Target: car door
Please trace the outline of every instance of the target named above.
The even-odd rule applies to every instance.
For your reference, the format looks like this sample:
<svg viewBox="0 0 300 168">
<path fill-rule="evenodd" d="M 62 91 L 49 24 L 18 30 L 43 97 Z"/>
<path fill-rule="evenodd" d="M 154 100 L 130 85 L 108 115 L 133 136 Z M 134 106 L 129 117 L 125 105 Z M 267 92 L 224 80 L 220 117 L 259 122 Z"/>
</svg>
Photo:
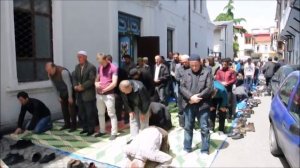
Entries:
<svg viewBox="0 0 300 168">
<path fill-rule="evenodd" d="M 275 120 L 276 122 L 273 123 L 276 128 L 278 142 L 283 151 L 285 150 L 284 147 L 284 143 L 286 143 L 287 132 L 290 124 L 290 119 L 287 120 L 289 121 L 285 121 L 287 118 L 288 113 L 289 115 L 288 109 L 289 105 L 289 101 L 294 88 L 295 88 L 298 82 L 298 78 L 294 76 L 289 76 L 283 83 L 280 88 L 278 92 L 278 95 L 275 96 L 275 102 L 273 99 L 272 106 L 272 110 L 274 110 L 274 114 Z"/>
<path fill-rule="evenodd" d="M 300 86 L 298 81 L 298 85 L 294 89 L 291 96 L 290 96 L 288 112 L 284 117 L 283 122 L 283 132 L 282 132 L 284 137 L 283 139 L 283 143 L 284 153 L 287 159 L 293 168 L 294 167 L 300 167 L 299 163 L 300 163 L 299 159 L 300 151 L 300 137 L 299 133 L 300 115 Z"/>
</svg>

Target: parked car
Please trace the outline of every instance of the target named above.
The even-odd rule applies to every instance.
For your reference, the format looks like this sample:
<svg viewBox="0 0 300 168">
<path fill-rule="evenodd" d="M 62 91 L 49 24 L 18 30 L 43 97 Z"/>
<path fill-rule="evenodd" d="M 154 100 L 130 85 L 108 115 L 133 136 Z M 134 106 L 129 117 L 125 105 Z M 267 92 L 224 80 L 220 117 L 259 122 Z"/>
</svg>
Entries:
<svg viewBox="0 0 300 168">
<path fill-rule="evenodd" d="M 271 153 L 276 156 L 284 154 L 287 160 L 291 167 L 300 167 L 300 71 L 295 71 L 290 73 L 280 86 L 278 92 L 274 96 L 271 105 L 270 114 L 269 112 L 270 125 L 269 140 Z"/>
<path fill-rule="evenodd" d="M 280 85 L 289 74 L 294 71 L 299 70 L 300 70 L 300 65 L 285 65 L 281 67 L 280 67 L 277 71 L 273 76 L 271 80 L 271 83 L 272 97 L 274 97 L 274 94 L 277 92 Z"/>
</svg>

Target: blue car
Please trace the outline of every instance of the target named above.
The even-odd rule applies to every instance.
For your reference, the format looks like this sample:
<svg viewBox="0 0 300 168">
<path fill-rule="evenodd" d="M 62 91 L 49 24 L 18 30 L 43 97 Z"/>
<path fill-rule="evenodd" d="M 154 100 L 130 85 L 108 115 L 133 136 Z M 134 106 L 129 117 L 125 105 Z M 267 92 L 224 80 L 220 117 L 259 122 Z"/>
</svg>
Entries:
<svg viewBox="0 0 300 168">
<path fill-rule="evenodd" d="M 270 125 L 269 140 L 271 153 L 275 156 L 279 156 L 283 154 L 291 167 L 300 167 L 300 71 L 295 71 L 290 73 L 280 86 L 278 92 L 275 94 L 271 104 L 270 115 L 269 113 Z"/>
</svg>

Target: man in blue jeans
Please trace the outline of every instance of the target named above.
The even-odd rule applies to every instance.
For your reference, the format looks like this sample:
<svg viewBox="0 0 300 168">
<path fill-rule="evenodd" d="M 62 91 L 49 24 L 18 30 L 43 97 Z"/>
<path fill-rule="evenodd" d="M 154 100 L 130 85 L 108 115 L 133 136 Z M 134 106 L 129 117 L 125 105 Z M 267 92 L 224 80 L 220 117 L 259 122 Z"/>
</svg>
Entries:
<svg viewBox="0 0 300 168">
<path fill-rule="evenodd" d="M 185 74 L 182 79 L 180 85 L 180 90 L 183 97 L 183 103 L 185 120 L 184 133 L 184 150 L 183 154 L 188 154 L 186 153 L 192 152 L 192 146 L 193 132 L 195 120 L 196 117 L 201 129 L 201 139 L 202 143 L 201 150 L 201 154 L 208 156 L 209 152 L 209 147 L 210 139 L 208 119 L 209 119 L 210 103 L 211 95 L 213 88 L 213 79 L 212 75 L 208 69 L 203 68 L 200 61 L 200 55 L 192 54 L 189 59 L 190 69 L 185 71 Z"/>
<path fill-rule="evenodd" d="M 27 93 L 23 91 L 17 94 L 18 99 L 21 104 L 21 111 L 19 115 L 18 123 L 18 127 L 15 131 L 15 134 L 21 134 L 23 131 L 23 123 L 25 115 L 27 111 L 32 115 L 32 118 L 29 123 L 26 124 L 25 129 L 26 130 L 33 131 L 33 133 L 39 134 L 47 131 L 51 129 L 52 125 L 50 111 L 46 106 L 44 103 L 37 99 L 31 98 L 29 98 L 28 93 Z"/>
</svg>

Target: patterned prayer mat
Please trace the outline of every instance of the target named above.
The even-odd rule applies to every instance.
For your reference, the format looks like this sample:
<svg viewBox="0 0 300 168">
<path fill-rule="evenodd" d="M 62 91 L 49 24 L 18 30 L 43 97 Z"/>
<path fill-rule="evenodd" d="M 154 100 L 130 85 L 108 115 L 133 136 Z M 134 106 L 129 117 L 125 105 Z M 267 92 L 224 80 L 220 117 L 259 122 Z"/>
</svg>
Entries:
<svg viewBox="0 0 300 168">
<path fill-rule="evenodd" d="M 27 139 L 32 140 L 33 143 L 47 147 L 53 148 L 64 151 L 86 158 L 107 164 L 107 167 L 111 167 L 115 166 L 120 167 L 124 167 L 125 163 L 125 157 L 123 150 L 127 142 L 130 138 L 128 125 L 125 125 L 121 122 L 119 122 L 119 127 L 120 133 L 114 141 L 109 141 L 109 135 L 105 135 L 104 137 L 98 138 L 91 136 L 80 135 L 79 133 L 81 129 L 71 133 L 67 131 L 59 131 L 59 128 L 64 124 L 60 122 L 55 122 L 52 130 L 39 135 L 31 134 L 16 136 L 10 136 L 11 138 L 18 139 Z M 215 133 L 211 134 L 210 149 L 210 155 L 206 158 L 201 158 L 200 155 L 201 141 L 200 130 L 198 129 L 194 130 L 193 147 L 194 151 L 186 155 L 179 155 L 182 151 L 183 147 L 184 130 L 178 124 L 177 112 L 178 110 L 174 103 L 169 104 L 169 110 L 171 114 L 174 127 L 169 133 L 170 153 L 173 157 L 172 166 L 177 167 L 209 167 L 212 163 L 227 137 L 226 135 Z M 226 123 L 226 129 L 231 129 L 231 123 Z M 106 130 L 110 132 L 109 125 Z"/>
</svg>

